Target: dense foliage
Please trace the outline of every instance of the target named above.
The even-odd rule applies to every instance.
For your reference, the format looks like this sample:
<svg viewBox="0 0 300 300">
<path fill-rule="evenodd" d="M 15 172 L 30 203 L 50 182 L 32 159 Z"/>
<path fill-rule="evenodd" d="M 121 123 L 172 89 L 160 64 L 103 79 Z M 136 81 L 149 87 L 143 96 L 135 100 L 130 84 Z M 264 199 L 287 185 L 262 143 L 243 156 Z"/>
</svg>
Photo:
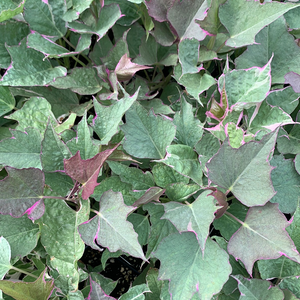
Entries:
<svg viewBox="0 0 300 300">
<path fill-rule="evenodd" d="M 119 299 L 173 300 L 244 299 L 300 299 L 300 207 L 300 129 L 298 121 L 300 82 L 300 1 L 210 0 L 15 0 L 3 2 L 0 7 L 0 65 L 2 73 L 0 84 L 0 274 L 0 299 L 73 299 L 116 299 L 111 296 L 117 282 L 103 276 L 110 257 L 129 256 L 141 259 L 140 274 Z M 88 247 L 97 250 L 101 257 L 101 264 L 91 267 L 80 261 Z"/>
</svg>

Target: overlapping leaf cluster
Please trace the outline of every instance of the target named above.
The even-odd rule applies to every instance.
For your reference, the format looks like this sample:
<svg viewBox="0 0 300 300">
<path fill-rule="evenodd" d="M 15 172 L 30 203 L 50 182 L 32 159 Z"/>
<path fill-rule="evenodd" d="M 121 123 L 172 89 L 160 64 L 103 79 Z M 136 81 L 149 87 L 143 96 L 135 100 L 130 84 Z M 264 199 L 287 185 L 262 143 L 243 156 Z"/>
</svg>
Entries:
<svg viewBox="0 0 300 300">
<path fill-rule="evenodd" d="M 117 283 L 101 275 L 109 257 L 128 255 L 144 260 L 144 269 L 121 299 L 177 299 L 300 299 L 300 241 L 299 237 L 300 135 L 299 119 L 300 35 L 300 1 L 208 0 L 104 0 L 98 1 L 28 0 L 2 3 L 0 14 L 0 64 L 2 77 L 0 81 L 0 165 L 0 299 L 116 299 L 110 296 Z M 102 252 L 102 265 L 94 269 L 87 268 L 80 261 L 86 246 Z M 19 270 L 27 276 L 15 283 Z"/>
</svg>

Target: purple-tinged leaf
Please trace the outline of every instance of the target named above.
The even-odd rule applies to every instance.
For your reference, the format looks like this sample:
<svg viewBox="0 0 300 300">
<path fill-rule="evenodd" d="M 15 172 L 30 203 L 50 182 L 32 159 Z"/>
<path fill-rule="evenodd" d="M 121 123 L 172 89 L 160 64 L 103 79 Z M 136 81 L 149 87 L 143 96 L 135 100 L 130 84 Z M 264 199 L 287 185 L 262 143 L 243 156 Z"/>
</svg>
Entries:
<svg viewBox="0 0 300 300">
<path fill-rule="evenodd" d="M 14 217 L 20 217 L 26 213 L 28 214 L 29 218 L 34 220 L 40 218 L 44 212 L 43 196 L 44 182 L 44 175 L 41 170 L 32 168 L 26 169 L 17 169 L 6 167 L 8 175 L 7 177 L 0 181 L 0 188 L 1 192 L 0 201 L 0 214 L 10 215 Z"/>
<path fill-rule="evenodd" d="M 197 240 L 204 254 L 205 244 L 208 237 L 210 225 L 215 218 L 214 213 L 218 208 L 215 204 L 215 198 L 211 195 L 211 191 L 208 190 L 201 193 L 193 203 L 189 204 L 183 204 L 175 202 L 170 202 L 163 204 L 166 213 L 162 217 L 162 219 L 168 219 L 177 229 L 180 233 L 189 231 L 195 233 Z"/>
<path fill-rule="evenodd" d="M 218 13 L 220 5 L 224 4 L 227 0 L 215 0 L 211 1 L 211 4 L 204 19 L 200 21 L 201 20 L 196 20 L 196 23 L 198 23 L 203 31 L 205 31 L 207 35 L 217 35 L 218 32 L 221 24 L 219 18 Z"/>
<path fill-rule="evenodd" d="M 125 141 L 123 145 L 124 149 L 129 154 L 138 158 L 146 158 L 161 159 L 165 156 L 166 148 L 172 142 L 175 135 L 176 129 L 172 122 L 169 120 L 160 116 L 156 116 L 152 111 L 148 112 L 140 104 L 136 103 L 126 112 L 126 124 L 121 127 L 121 129 L 125 134 Z"/>
<path fill-rule="evenodd" d="M 233 255 L 236 259 L 240 259 L 244 264 L 249 274 L 252 276 L 252 268 L 255 261 L 262 259 L 276 259 L 283 255 L 284 255 L 297 262 L 300 263 L 300 256 L 292 240 L 289 236 L 285 229 L 289 224 L 284 215 L 278 210 L 278 204 L 267 203 L 267 204 L 261 207 L 254 207 L 250 208 L 244 222 L 240 221 L 242 225 L 238 231 L 232 236 L 228 244 L 228 252 Z"/>
<path fill-rule="evenodd" d="M 168 9 L 167 14 L 167 19 L 171 24 L 173 29 L 180 40 L 187 38 L 194 38 L 200 41 L 205 38 L 206 34 L 199 26 L 195 21 L 200 19 L 201 21 L 205 16 L 205 12 L 207 8 L 207 3 L 203 0 L 193 1 L 195 0 L 187 0 L 183 1 L 175 0 L 172 6 Z"/>
<path fill-rule="evenodd" d="M 115 252 L 118 250 L 128 253 L 133 256 L 146 260 L 141 246 L 138 242 L 138 235 L 134 230 L 132 224 L 126 220 L 129 213 L 130 213 L 136 209 L 136 207 L 128 206 L 124 204 L 122 193 L 109 191 L 103 194 L 100 200 L 100 209 L 96 216 L 83 224 L 79 225 L 78 230 L 84 242 L 92 248 L 97 250 L 101 249 L 98 245 L 108 248 L 110 252 Z"/>
<path fill-rule="evenodd" d="M 255 36 L 262 28 L 271 23 L 288 11 L 299 6 L 299 4 L 273 2 L 269 3 L 261 3 L 258 1 L 253 0 L 249 1 L 241 0 L 229 0 L 219 8 L 219 17 L 221 22 L 230 33 L 230 37 L 226 42 L 226 46 L 237 47 L 241 47 L 245 45 L 254 44 L 255 42 Z M 234 14 L 235 18 L 231 18 Z"/>
<path fill-rule="evenodd" d="M 100 184 L 96 182 L 101 168 L 106 160 L 110 155 L 119 145 L 118 143 L 114 148 L 103 151 L 99 153 L 92 158 L 86 160 L 82 160 L 80 156 L 80 152 L 79 151 L 73 156 L 69 159 L 64 159 L 64 167 L 66 174 L 75 180 L 82 184 L 83 189 L 82 192 L 82 199 L 87 200 L 91 194 L 93 194 L 95 187 Z"/>
<path fill-rule="evenodd" d="M 165 191 L 165 189 L 162 189 L 158 187 L 152 187 L 148 189 L 145 194 L 136 201 L 134 202 L 132 206 L 138 207 L 153 201 L 159 202 L 159 198 Z"/>
<path fill-rule="evenodd" d="M 247 206 L 263 205 L 273 197 L 275 193 L 271 180 L 270 175 L 272 168 L 269 163 L 268 159 L 274 148 L 277 135 L 277 130 L 267 135 L 260 141 L 251 141 L 243 145 L 237 149 L 231 147 L 226 139 L 219 151 L 206 165 L 208 169 L 208 178 L 214 183 L 228 191 L 231 191 L 237 199 Z"/>
<path fill-rule="evenodd" d="M 258 33 L 256 37 L 256 43 L 254 45 L 248 46 L 246 51 L 235 60 L 237 70 L 238 69 L 247 69 L 254 66 L 258 67 L 262 67 L 267 64 L 269 59 L 274 55 L 271 64 L 271 74 L 272 84 L 283 84 L 285 81 L 285 74 L 291 71 L 298 73 L 300 73 L 300 48 L 295 42 L 294 36 L 290 34 L 287 28 L 286 22 L 284 17 L 280 17 L 275 21 Z M 281 39 L 278 39 L 279 35 Z"/>
<path fill-rule="evenodd" d="M 23 8 L 25 3 L 25 0 L 19 0 L 19 2 L 17 1 L 4 1 L 1 3 L 0 22 L 2 22 L 9 19 L 14 17 L 14 16 L 19 14 L 23 12 Z"/>
<path fill-rule="evenodd" d="M 3 279 L 6 273 L 10 270 L 11 266 L 10 262 L 11 258 L 11 250 L 10 245 L 6 239 L 2 236 L 0 238 L 0 279 Z"/>
<path fill-rule="evenodd" d="M 272 57 L 265 66 L 261 68 L 257 67 L 253 67 L 247 70 L 239 69 L 241 70 L 234 70 L 220 76 L 219 81 L 218 79 L 219 90 L 222 90 L 225 84 L 225 89 L 227 97 L 228 103 L 228 109 L 232 109 L 240 111 L 245 108 L 247 109 L 251 107 L 256 105 L 261 102 L 265 99 L 270 89 L 271 84 L 270 67 Z"/>
<path fill-rule="evenodd" d="M 151 32 L 151 33 L 155 38 L 157 42 L 163 46 L 171 46 L 174 42 L 176 38 L 175 37 L 171 31 L 170 29 L 170 25 L 168 23 L 164 22 L 163 23 L 153 20 L 154 25 L 154 29 Z"/>
<path fill-rule="evenodd" d="M 25 168 L 36 168 L 41 169 L 41 161 L 40 157 L 41 147 L 41 136 L 37 129 L 28 127 L 30 128 L 26 128 L 26 132 L 22 132 L 17 130 L 9 130 L 12 134 L 12 138 L 5 139 L 0 142 L 0 164 L 11 167 L 20 169 Z"/>
<path fill-rule="evenodd" d="M 218 201 L 217 206 L 219 209 L 216 211 L 215 216 L 216 214 L 216 219 L 220 218 L 225 212 L 227 210 L 228 206 L 227 198 L 225 194 L 217 189 L 215 188 L 210 188 L 211 191 L 212 189 L 212 193 L 209 195 L 211 195 Z"/>
<path fill-rule="evenodd" d="M 146 6 L 147 6 L 149 15 L 159 22 L 162 22 L 167 21 L 167 12 L 171 7 L 176 0 L 150 0 L 145 2 Z"/>
<path fill-rule="evenodd" d="M 289 72 L 284 76 L 285 80 L 285 84 L 290 84 L 295 92 L 298 93 L 300 93 L 300 75 L 294 72 Z"/>
<path fill-rule="evenodd" d="M 93 281 L 90 277 L 90 291 L 88 297 L 85 299 L 90 300 L 112 300 L 116 298 L 114 298 L 109 296 L 105 294 L 105 293 L 99 284 L 95 281 Z"/>
<path fill-rule="evenodd" d="M 122 17 L 119 5 L 118 5 L 114 3 L 112 4 L 103 6 L 98 17 L 98 22 L 96 23 L 92 23 L 92 26 L 77 21 L 69 23 L 70 30 L 71 30 L 78 33 L 86 33 L 95 34 L 98 36 L 98 40 L 100 40 L 115 23 L 116 21 Z"/>
<path fill-rule="evenodd" d="M 66 2 L 62 0 L 49 0 L 45 1 L 41 0 L 26 0 L 24 11 L 24 17 L 29 25 L 31 30 L 37 31 L 39 33 L 43 35 L 49 36 L 55 39 L 57 39 L 65 35 L 67 31 L 67 25 L 65 21 L 61 17 L 66 11 Z"/>
<path fill-rule="evenodd" d="M 145 66 L 134 63 L 132 63 L 130 58 L 126 55 L 128 54 L 126 52 L 121 58 L 117 65 L 115 69 L 115 72 L 119 81 L 126 81 L 132 78 L 133 75 L 137 72 L 141 70 L 153 68 L 151 67 Z"/>
<path fill-rule="evenodd" d="M 240 300 L 257 299 L 263 300 L 272 299 L 276 299 L 280 300 L 284 299 L 284 295 L 282 290 L 277 286 L 274 287 L 270 281 L 258 279 L 249 279 L 245 278 L 241 275 L 233 275 L 235 276 L 231 276 L 236 279 L 238 283 L 238 287 L 241 294 L 240 299 L 239 297 Z"/>
<path fill-rule="evenodd" d="M 46 268 L 40 275 L 36 281 L 32 282 L 15 282 L 7 280 L 0 280 L 0 289 L 6 294 L 12 297 L 17 300 L 48 300 L 54 288 L 54 279 L 48 280 L 46 282 Z"/>
<path fill-rule="evenodd" d="M 172 296 L 172 300 L 190 299 L 196 294 L 201 299 L 211 299 L 213 295 L 218 293 L 222 288 L 225 282 L 227 281 L 232 270 L 228 260 L 229 256 L 224 250 L 219 247 L 217 243 L 208 238 L 206 244 L 204 255 L 194 233 L 190 232 L 185 232 L 181 234 L 177 233 L 167 236 L 159 245 L 157 249 L 153 254 L 161 263 L 159 274 L 159 280 L 170 280 L 169 291 Z"/>
<path fill-rule="evenodd" d="M 48 84 L 53 81 L 56 77 L 66 76 L 66 68 L 59 66 L 53 68 L 51 64 L 48 60 L 44 60 L 44 55 L 41 53 L 33 49 L 27 47 L 25 38 L 23 39 L 19 46 L 6 46 L 7 50 L 11 56 L 12 60 L 12 64 L 11 65 L 3 76 L 0 81 L 0 86 L 42 86 Z"/>
</svg>

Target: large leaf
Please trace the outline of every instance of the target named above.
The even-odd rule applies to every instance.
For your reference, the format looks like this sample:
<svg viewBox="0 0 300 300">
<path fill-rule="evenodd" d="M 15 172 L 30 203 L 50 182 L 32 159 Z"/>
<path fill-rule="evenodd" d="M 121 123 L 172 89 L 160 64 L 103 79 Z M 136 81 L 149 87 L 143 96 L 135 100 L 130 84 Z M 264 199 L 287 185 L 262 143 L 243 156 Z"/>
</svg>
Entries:
<svg viewBox="0 0 300 300">
<path fill-rule="evenodd" d="M 271 82 L 270 69 L 271 59 L 266 65 L 261 68 L 255 67 L 251 68 L 247 70 L 234 70 L 227 73 L 219 78 L 219 89 L 222 90 L 225 85 L 225 89 L 228 101 L 228 107 L 239 111 L 245 108 L 249 108 L 263 101 L 266 97 L 270 89 Z"/>
<path fill-rule="evenodd" d="M 205 244 L 209 234 L 210 225 L 215 218 L 214 213 L 217 209 L 214 197 L 210 195 L 211 191 L 207 190 L 200 194 L 194 202 L 188 205 L 174 202 L 171 202 L 164 204 L 165 213 L 161 219 L 167 219 L 171 221 L 180 233 L 185 231 L 189 231 L 194 232 L 196 236 L 200 246 L 204 253 Z"/>
<path fill-rule="evenodd" d="M 82 184 L 83 189 L 82 190 L 82 199 L 87 200 L 91 194 L 93 194 L 95 187 L 100 184 L 96 182 L 101 168 L 105 161 L 113 152 L 119 145 L 116 145 L 114 148 L 103 151 L 99 153 L 92 158 L 86 160 L 82 160 L 80 156 L 80 152 L 79 151 L 73 156 L 69 159 L 64 159 L 64 167 L 66 174 L 70 176 L 73 179 L 77 181 Z"/>
<path fill-rule="evenodd" d="M 0 181 L 0 188 L 1 192 L 0 201 L 0 214 L 10 215 L 14 217 L 20 217 L 27 212 L 31 219 L 38 219 L 43 215 L 44 211 L 44 206 L 42 198 L 44 186 L 44 175 L 41 170 L 32 168 L 19 170 L 14 168 L 6 167 L 8 175 L 7 177 Z"/>
<path fill-rule="evenodd" d="M 230 38 L 226 41 L 226 45 L 233 47 L 241 47 L 245 45 L 254 44 L 255 42 L 255 36 L 262 28 L 276 20 L 279 17 L 289 10 L 299 6 L 299 4 L 271 2 L 262 4 L 258 1 L 253 0 L 249 1 L 243 0 L 228 0 L 225 4 L 220 6 L 219 11 L 220 22 L 226 27 L 230 34 Z M 233 14 L 236 18 L 231 18 Z"/>
<path fill-rule="evenodd" d="M 77 230 L 78 225 L 88 220 L 90 206 L 89 201 L 84 201 L 78 211 L 72 209 L 63 201 L 55 199 L 46 199 L 45 204 L 46 208 L 45 213 L 39 223 L 41 230 L 41 242 L 50 257 L 51 255 L 50 267 L 59 273 L 60 277 L 59 281 L 64 289 L 68 290 L 70 284 L 74 290 L 78 288 L 79 276 L 77 265 L 77 261 L 82 257 L 85 247 Z"/>
<path fill-rule="evenodd" d="M 223 285 L 228 279 L 231 272 L 231 267 L 228 261 L 228 254 L 209 238 L 206 243 L 206 247 L 204 255 L 194 233 L 188 232 L 180 234 L 178 233 L 170 235 L 161 242 L 154 254 L 160 261 L 161 265 L 159 273 L 159 279 L 171 281 L 169 290 L 173 300 L 191 299 L 194 293 L 201 299 L 211 299 L 212 296 L 220 291 Z"/>
<path fill-rule="evenodd" d="M 129 213 L 136 209 L 135 207 L 129 207 L 124 204 L 122 194 L 118 192 L 117 193 L 110 191 L 104 193 L 100 200 L 100 209 L 96 216 L 83 224 L 79 225 L 78 229 L 82 239 L 88 245 L 94 249 L 100 250 L 97 244 L 107 248 L 112 252 L 119 250 L 128 253 L 133 256 L 146 260 L 145 256 L 139 243 L 137 234 L 134 230 L 132 224 L 126 220 Z"/>
<path fill-rule="evenodd" d="M 231 191 L 237 199 L 247 206 L 263 205 L 274 196 L 275 192 L 271 182 L 270 175 L 272 168 L 268 161 L 271 152 L 273 151 L 277 135 L 277 130 L 267 135 L 260 141 L 251 141 L 243 145 L 237 149 L 233 148 L 229 145 L 228 140 L 225 140 L 220 150 L 206 165 L 208 169 L 208 176 L 211 181 L 228 191 Z"/>
<path fill-rule="evenodd" d="M 240 56 L 236 60 L 236 65 L 238 69 L 246 69 L 254 66 L 263 67 L 274 54 L 274 57 L 271 63 L 271 73 L 272 83 L 284 83 L 285 81 L 284 75 L 291 71 L 298 73 L 300 73 L 300 62 L 299 64 L 300 51 L 299 47 L 294 41 L 294 37 L 288 33 L 285 19 L 281 17 L 257 34 L 256 40 L 257 44 L 249 46 L 247 50 Z M 281 39 L 277 39 L 279 35 Z"/>
<path fill-rule="evenodd" d="M 26 132 L 23 132 L 15 130 L 11 130 L 12 138 L 2 140 L 0 143 L 0 163 L 3 165 L 21 169 L 22 168 L 37 168 L 41 169 L 41 162 L 40 158 L 41 148 L 41 136 L 37 129 L 30 128 L 26 128 Z"/>
<path fill-rule="evenodd" d="M 228 244 L 228 252 L 233 255 L 236 259 L 240 259 L 244 264 L 249 274 L 252 275 L 253 264 L 258 260 L 263 259 L 274 259 L 284 255 L 297 262 L 300 263 L 300 256 L 294 244 L 285 229 L 289 224 L 285 217 L 278 209 L 278 205 L 276 204 L 267 203 L 267 204 L 263 206 L 250 208 L 246 217 L 245 222 L 239 221 L 242 225 L 238 231 L 232 236 Z"/>
<path fill-rule="evenodd" d="M 66 68 L 59 66 L 53 68 L 51 64 L 48 60 L 44 60 L 44 55 L 37 51 L 26 46 L 26 41 L 27 40 L 23 39 L 19 46 L 7 46 L 7 49 L 12 59 L 12 63 L 11 68 L 9 68 L 0 81 L 0 85 L 9 86 L 40 86 L 45 85 L 51 82 L 56 78 L 66 75 Z"/>
<path fill-rule="evenodd" d="M 118 131 L 119 125 L 122 120 L 122 118 L 125 113 L 132 105 L 136 101 L 139 91 L 139 90 L 132 96 L 125 92 L 124 98 L 117 101 L 113 102 L 113 104 L 109 106 L 104 106 L 99 103 L 95 98 L 94 102 L 94 106 L 96 114 L 96 118 L 93 121 L 93 127 L 95 131 L 101 140 L 101 144 L 107 144 L 111 139 Z"/>
<path fill-rule="evenodd" d="M 115 298 L 109 296 L 105 294 L 105 293 L 101 287 L 98 283 L 94 281 L 90 278 L 90 291 L 88 297 L 85 299 L 90 300 L 98 299 L 101 300 L 115 300 Z"/>
<path fill-rule="evenodd" d="M 0 278 L 1 280 L 10 269 L 11 267 L 10 261 L 11 257 L 11 249 L 9 244 L 5 237 L 1 236 L 0 239 Z"/>
<path fill-rule="evenodd" d="M 53 279 L 49 280 L 45 280 L 46 269 L 42 272 L 37 280 L 33 282 L 16 282 L 5 280 L 0 280 L 0 289 L 6 294 L 12 297 L 17 300 L 48 300 L 54 288 L 54 283 Z"/>
<path fill-rule="evenodd" d="M 135 103 L 126 113 L 126 124 L 121 127 L 125 134 L 125 141 L 123 145 L 124 148 L 129 154 L 139 158 L 149 158 L 160 159 L 165 156 L 166 148 L 172 142 L 175 135 L 176 129 L 172 122 L 160 116 L 156 116 L 152 111 L 148 112 L 139 104 Z"/>
</svg>

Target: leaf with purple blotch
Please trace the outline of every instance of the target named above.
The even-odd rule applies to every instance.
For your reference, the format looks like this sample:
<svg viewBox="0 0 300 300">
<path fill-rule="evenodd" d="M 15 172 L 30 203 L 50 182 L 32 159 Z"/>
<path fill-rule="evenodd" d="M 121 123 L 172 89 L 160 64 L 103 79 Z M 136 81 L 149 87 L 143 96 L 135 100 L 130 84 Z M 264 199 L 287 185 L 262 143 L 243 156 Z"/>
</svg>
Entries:
<svg viewBox="0 0 300 300">
<path fill-rule="evenodd" d="M 185 204 L 174 202 L 170 202 L 163 204 L 166 213 L 162 217 L 162 219 L 168 219 L 177 229 L 180 233 L 189 231 L 194 232 L 196 236 L 200 246 L 204 254 L 205 244 L 208 237 L 210 225 L 215 217 L 214 213 L 218 208 L 215 204 L 215 198 L 211 194 L 211 190 L 206 190 L 199 195 L 195 201 L 190 204 Z"/>
<path fill-rule="evenodd" d="M 20 217 L 26 213 L 28 214 L 29 218 L 35 220 L 41 217 L 44 212 L 43 194 L 44 184 L 44 175 L 41 170 L 32 168 L 26 169 L 17 169 L 6 166 L 6 170 L 9 175 L 0 181 L 0 188 L 1 192 L 0 201 L 0 214 L 10 215 L 14 217 Z"/>
<path fill-rule="evenodd" d="M 167 21 L 167 13 L 168 11 L 176 0 L 150 0 L 145 2 L 146 6 L 147 6 L 149 15 L 159 22 L 162 22 Z"/>
<path fill-rule="evenodd" d="M 64 168 L 67 175 L 78 182 L 82 184 L 82 199 L 87 200 L 94 191 L 95 187 L 98 185 L 97 180 L 100 170 L 106 160 L 110 155 L 119 145 L 118 143 L 114 148 L 103 151 L 99 153 L 92 158 L 85 160 L 81 159 L 80 154 L 80 150 L 73 156 L 69 159 L 64 159 Z"/>
<path fill-rule="evenodd" d="M 219 17 L 221 22 L 226 28 L 229 31 L 230 37 L 226 42 L 226 46 L 237 47 L 241 47 L 245 45 L 254 44 L 255 42 L 255 35 L 267 25 L 271 23 L 288 11 L 300 5 L 298 4 L 273 2 L 269 3 L 265 3 L 261 4 L 259 1 L 229 0 L 219 8 Z M 235 18 L 231 18 L 234 14 Z M 242 22 L 237 22 L 238 19 Z"/>
<path fill-rule="evenodd" d="M 0 86 L 43 86 L 50 83 L 54 80 L 59 77 L 66 76 L 67 71 L 64 67 L 58 66 L 53 68 L 49 60 L 44 60 L 44 55 L 41 53 L 31 48 L 28 48 L 26 44 L 26 39 L 23 39 L 21 43 L 17 46 L 6 46 L 7 49 L 12 59 L 12 63 L 3 76 L 0 81 Z"/>
<path fill-rule="evenodd" d="M 108 248 L 110 252 L 115 252 L 118 250 L 128 253 L 133 256 L 146 260 L 141 246 L 138 242 L 138 234 L 134 231 L 133 226 L 130 222 L 126 220 L 129 213 L 130 213 L 136 209 L 136 207 L 124 205 L 122 194 L 119 192 L 106 191 L 102 196 L 100 200 L 100 209 L 94 217 L 88 221 L 79 225 L 78 230 L 84 242 L 91 247 L 97 250 L 101 249 L 98 245 Z"/>
<path fill-rule="evenodd" d="M 266 205 L 254 207 L 250 208 L 244 222 L 240 221 L 238 222 L 242 225 L 238 231 L 232 236 L 228 244 L 228 252 L 233 255 L 236 259 L 240 259 L 244 264 L 249 274 L 252 276 L 252 268 L 255 261 L 262 259 L 276 259 L 283 255 L 287 256 L 294 261 L 300 263 L 300 256 L 292 240 L 285 229 L 290 224 L 282 213 L 278 210 L 278 204 L 267 203 Z"/>
<path fill-rule="evenodd" d="M 169 280 L 169 291 L 172 296 L 172 300 L 192 299 L 192 296 L 196 294 L 197 299 L 211 299 L 213 295 L 219 292 L 227 281 L 231 273 L 232 269 L 229 263 L 229 256 L 224 250 L 219 247 L 217 243 L 208 238 L 206 244 L 204 255 L 194 233 L 190 232 L 170 234 L 160 243 L 153 255 L 160 260 L 159 280 Z"/>
<path fill-rule="evenodd" d="M 243 145 L 237 149 L 231 147 L 227 138 L 224 142 L 218 153 L 210 159 L 206 166 L 208 169 L 208 178 L 214 183 L 228 191 L 231 191 L 237 199 L 247 206 L 263 205 L 273 197 L 275 193 L 271 180 L 270 175 L 272 168 L 269 163 L 269 157 L 274 149 L 278 130 L 269 134 L 265 135 L 261 141 L 251 141 Z"/>
</svg>

